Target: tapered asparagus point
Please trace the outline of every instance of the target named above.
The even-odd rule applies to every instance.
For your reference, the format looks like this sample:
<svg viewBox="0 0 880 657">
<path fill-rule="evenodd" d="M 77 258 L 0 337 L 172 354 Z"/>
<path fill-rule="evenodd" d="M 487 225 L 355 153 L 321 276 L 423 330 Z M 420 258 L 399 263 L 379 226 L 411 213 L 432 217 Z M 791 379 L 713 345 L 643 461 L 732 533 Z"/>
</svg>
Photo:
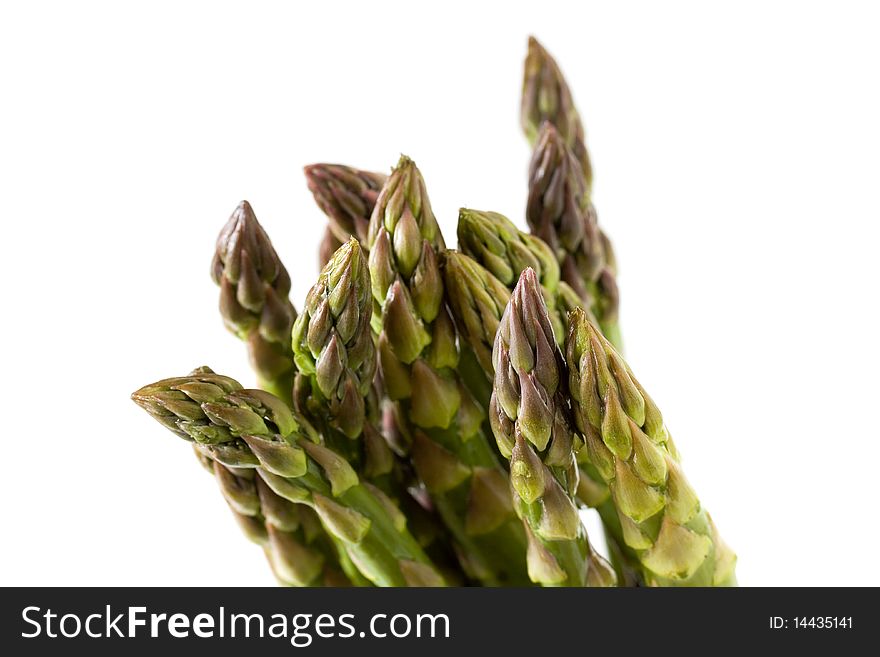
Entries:
<svg viewBox="0 0 880 657">
<path fill-rule="evenodd" d="M 352 236 L 358 239 L 366 249 L 367 231 L 370 218 L 380 190 L 386 178 L 383 174 L 365 171 L 344 165 L 319 163 L 303 167 L 308 187 L 318 205 L 330 221 L 329 227 L 339 242 L 345 242 Z"/>
<path fill-rule="evenodd" d="M 313 393 L 320 396 L 319 400 L 311 400 L 317 413 L 329 412 L 328 423 L 352 439 L 362 433 L 366 413 L 364 400 L 370 393 L 377 365 L 375 346 L 370 329 L 372 310 L 371 283 L 365 255 L 359 242 L 352 237 L 336 251 L 322 271 L 317 282 L 308 293 L 303 311 L 294 324 L 291 343 L 300 373 L 314 380 Z"/>
<path fill-rule="evenodd" d="M 570 89 L 556 61 L 534 37 L 529 37 L 527 57 L 525 61 L 521 107 L 521 123 L 526 136 L 533 145 L 538 139 L 538 133 L 542 123 L 548 122 L 556 126 L 567 146 L 571 148 L 581 167 L 588 189 L 592 181 L 592 170 L 584 139 L 584 128 L 574 103 Z"/>
<path fill-rule="evenodd" d="M 590 549 L 585 532 L 579 520 L 573 497 L 577 487 L 578 472 L 574 454 L 580 445 L 572 430 L 565 392 L 566 372 L 535 271 L 528 267 L 522 273 L 502 317 L 495 340 L 493 358 L 495 376 L 490 411 L 497 414 L 493 426 L 500 449 L 510 460 L 510 477 L 516 510 L 528 526 L 531 539 L 529 554 L 530 573 L 534 581 L 547 585 L 583 586 L 587 584 Z M 604 578 L 592 578 L 591 582 L 602 582 Z"/>
<path fill-rule="evenodd" d="M 215 461 L 230 468 L 256 469 L 259 476 L 276 495 L 293 502 L 307 504 L 317 512 L 326 527 L 344 544 L 347 555 L 365 577 L 380 586 L 402 586 L 409 582 L 407 561 L 416 561 L 433 570 L 433 566 L 412 536 L 368 489 L 359 483 L 357 475 L 345 459 L 327 447 L 313 443 L 301 434 L 292 412 L 283 401 L 261 390 L 244 390 L 235 380 L 203 370 L 189 376 L 166 379 L 144 387 L 133 393 L 132 399 L 162 424 L 180 437 L 193 441 L 201 452 Z"/>
<path fill-rule="evenodd" d="M 542 286 L 549 290 L 555 290 L 559 280 L 559 268 L 555 255 L 544 241 L 519 230 L 509 219 L 499 213 L 462 208 L 459 212 L 458 235 L 459 244 L 462 252 L 470 256 L 497 277 L 502 283 L 511 288 L 515 285 L 521 273 L 527 268 L 534 269 Z"/>
<path fill-rule="evenodd" d="M 570 368 L 569 385 L 576 424 L 586 439 L 586 450 L 591 463 L 608 484 L 621 524 L 626 544 L 634 550 L 645 572 L 648 584 L 712 586 L 732 582 L 734 557 L 724 544 L 683 474 L 658 408 L 633 375 L 629 367 L 597 327 L 578 309 L 571 314 L 565 352 Z"/>
<path fill-rule="evenodd" d="M 459 363 L 458 334 L 447 307 L 443 271 L 445 245 L 430 204 L 423 179 L 416 165 L 407 156 L 402 156 L 381 191 L 371 218 L 369 234 L 372 292 L 377 307 L 381 309 L 381 321 L 372 324 L 378 330 L 380 366 L 389 397 L 397 403 L 397 412 L 416 468 L 455 541 L 469 575 L 488 584 L 526 582 L 524 565 L 525 537 L 511 509 L 500 508 L 484 484 L 491 479 L 481 475 L 480 484 L 475 484 L 474 472 L 492 468 L 504 476 L 481 426 L 484 416 L 456 369 Z"/>
<path fill-rule="evenodd" d="M 574 290 L 582 305 L 597 317 L 604 332 L 619 345 L 619 330 L 616 325 L 619 301 L 614 272 L 617 263 L 608 261 L 606 257 L 614 258 L 607 236 L 600 231 L 596 213 L 579 170 L 580 166 L 558 131 L 552 124 L 546 123 L 541 127 L 537 145 L 530 165 L 527 219 L 532 232 L 551 245 L 559 263 L 562 279 Z"/>
<path fill-rule="evenodd" d="M 462 337 L 470 346 L 488 377 L 492 375 L 492 350 L 501 315 L 510 298 L 510 292 L 497 278 L 466 255 L 455 251 L 446 251 L 444 255 L 444 277 L 448 298 L 456 324 Z"/>
<path fill-rule="evenodd" d="M 247 201 L 242 201 L 231 216 L 218 237 L 211 271 L 213 279 L 220 287 L 220 311 L 227 328 L 247 342 L 252 365 L 257 373 L 262 385 L 286 399 L 290 394 L 290 377 L 293 367 L 292 355 L 289 344 L 289 334 L 296 315 L 288 297 L 291 283 L 288 273 Z"/>
<path fill-rule="evenodd" d="M 578 271 L 585 280 L 591 280 L 601 267 L 603 254 L 595 214 L 591 209 L 588 190 L 584 182 L 580 166 L 555 126 L 546 121 L 541 126 L 529 170 L 529 192 L 527 208 L 527 220 L 532 231 L 552 247 L 565 273 L 565 255 L 577 256 Z M 566 279 L 576 290 L 578 281 L 573 282 Z"/>
</svg>

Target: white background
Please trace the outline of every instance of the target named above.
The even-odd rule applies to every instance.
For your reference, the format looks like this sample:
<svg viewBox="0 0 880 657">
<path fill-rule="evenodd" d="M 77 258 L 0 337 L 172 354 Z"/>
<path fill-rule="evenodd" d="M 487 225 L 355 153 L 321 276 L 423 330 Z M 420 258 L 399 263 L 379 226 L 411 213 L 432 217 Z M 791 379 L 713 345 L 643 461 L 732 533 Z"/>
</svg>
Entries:
<svg viewBox="0 0 880 657">
<path fill-rule="evenodd" d="M 249 198 L 291 272 L 298 307 L 315 276 L 316 248 L 324 223 L 303 182 L 301 166 L 319 160 L 387 171 L 403 151 L 417 160 L 450 243 L 459 205 L 502 211 L 523 225 L 528 149 L 518 127 L 519 91 L 527 34 L 535 33 L 559 59 L 582 111 L 595 168 L 595 204 L 620 256 L 623 328 L 630 364 L 662 409 L 685 459 L 686 472 L 738 556 L 743 585 L 877 584 L 878 367 L 877 313 L 880 132 L 878 12 L 869 2 L 445 3 L 4 3 L 0 13 L 0 148 L 2 307 L 2 529 L 0 583 L 24 585 L 271 584 L 260 550 L 241 538 L 210 477 L 199 468 L 188 449 L 127 399 L 142 384 L 205 364 L 253 383 L 241 345 L 221 326 L 208 270 L 215 236 L 240 199 Z"/>
</svg>

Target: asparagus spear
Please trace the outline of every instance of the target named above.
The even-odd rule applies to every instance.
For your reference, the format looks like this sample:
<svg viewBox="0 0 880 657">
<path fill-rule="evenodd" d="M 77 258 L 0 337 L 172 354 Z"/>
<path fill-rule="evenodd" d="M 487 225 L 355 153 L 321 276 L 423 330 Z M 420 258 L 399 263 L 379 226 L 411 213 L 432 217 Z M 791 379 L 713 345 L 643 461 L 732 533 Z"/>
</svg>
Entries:
<svg viewBox="0 0 880 657">
<path fill-rule="evenodd" d="M 615 586 L 616 578 L 612 569 L 590 546 L 574 502 L 578 476 L 575 452 L 580 446 L 572 429 L 565 390 L 566 368 L 555 339 L 535 271 L 528 267 L 520 277 L 498 326 L 493 353 L 495 376 L 489 411 L 499 449 L 510 461 L 510 479 L 517 513 L 524 521 L 529 539 L 528 567 L 531 580 L 544 585 L 585 586 Z"/>
<path fill-rule="evenodd" d="M 560 265 L 562 279 L 570 285 L 596 317 L 607 338 L 620 348 L 621 342 L 618 320 L 619 296 L 614 271 L 606 261 L 606 253 L 610 253 L 610 243 L 599 231 L 595 209 L 591 203 L 580 165 L 555 126 L 548 121 L 541 126 L 530 166 L 527 220 L 533 233 L 545 241 L 553 250 Z"/>
<path fill-rule="evenodd" d="M 495 367 L 492 358 L 492 350 L 504 310 L 510 299 L 510 291 L 486 269 L 466 255 L 453 251 L 447 251 L 444 260 L 445 279 L 452 312 L 461 337 L 478 355 L 482 364 L 488 358 L 482 376 L 494 381 Z M 611 503 L 609 489 L 601 477 L 587 462 L 585 450 L 581 448 L 576 452 L 579 468 L 579 473 L 576 497 L 583 506 L 596 509 L 602 519 L 610 552 L 620 583 L 633 584 L 638 583 L 638 562 L 625 545 L 616 511 Z M 570 308 L 562 302 L 558 314 L 564 318 L 567 326 L 567 314 L 580 303 L 575 297 L 575 306 Z M 564 342 L 564 333 L 554 330 L 555 343 L 561 347 Z M 467 380 L 468 385 L 473 391 L 481 390 L 480 385 Z M 542 292 L 544 298 L 548 298 L 548 291 L 545 287 Z M 540 283 L 540 277 L 535 270 L 536 277 Z"/>
<path fill-rule="evenodd" d="M 406 529 L 400 512 L 365 487 L 349 464 L 330 448 L 312 442 L 303 435 L 291 410 L 283 401 L 265 391 L 244 389 L 233 379 L 209 372 L 158 381 L 133 393 L 133 400 L 173 433 L 193 443 L 200 452 L 229 468 L 252 468 L 270 489 L 285 499 L 310 506 L 333 535 L 345 543 L 348 554 L 364 576 L 378 586 L 399 586 L 444 585 L 442 578 Z"/>
<path fill-rule="evenodd" d="M 371 214 L 380 190 L 387 177 L 383 174 L 365 171 L 343 165 L 322 163 L 306 166 L 304 170 L 308 186 L 314 197 L 316 202 L 330 220 L 329 227 L 340 244 L 346 241 L 353 235 L 366 247 L 368 228 Z"/>
<path fill-rule="evenodd" d="M 220 287 L 220 312 L 228 329 L 246 342 L 251 363 L 257 374 L 259 386 L 286 401 L 291 398 L 294 369 L 289 337 L 296 313 L 288 297 L 291 283 L 288 273 L 247 201 L 242 201 L 233 213 L 218 237 L 211 270 L 213 279 Z"/>
<path fill-rule="evenodd" d="M 359 469 L 363 465 L 367 471 L 377 475 L 389 474 L 393 456 L 380 435 L 364 434 L 367 424 L 367 400 L 371 397 L 373 381 L 377 369 L 376 350 L 370 327 L 372 308 L 369 274 L 365 257 L 358 242 L 350 238 L 332 257 L 307 295 L 304 308 L 294 324 L 292 335 L 292 349 L 305 389 L 297 393 L 298 409 L 313 421 L 323 424 L 325 438 L 328 432 L 342 437 L 333 443 L 354 442 L 363 436 L 368 446 L 352 465 Z M 371 399 L 374 413 L 376 401 Z"/>
<path fill-rule="evenodd" d="M 377 362 L 375 344 L 370 324 L 373 302 L 366 256 L 359 242 L 352 237 L 333 256 L 308 294 L 303 310 L 293 327 L 293 349 L 299 370 L 296 399 L 297 407 L 319 426 L 323 435 L 333 437 L 332 441 L 372 486 L 376 495 L 389 497 L 388 503 L 397 504 L 417 526 L 419 542 L 450 582 L 464 580 L 453 555 L 440 538 L 442 533 L 430 527 L 440 521 L 409 494 L 406 485 L 414 485 L 411 466 L 392 451 L 382 432 L 382 415 L 374 384 Z"/>
<path fill-rule="evenodd" d="M 264 549 L 268 560 L 280 583 L 290 586 L 350 586 L 352 582 L 340 568 L 333 543 L 328 540 L 317 517 L 304 505 L 293 503 L 275 494 L 252 469 L 230 468 L 200 454 L 206 468 L 215 476 L 224 497 L 246 536 Z"/>
<path fill-rule="evenodd" d="M 524 69 L 523 88 L 521 102 L 521 125 L 532 147 L 536 144 L 541 126 L 545 121 L 555 125 L 566 145 L 571 149 L 581 168 L 588 192 L 592 184 L 592 168 L 585 142 L 585 131 L 568 85 L 556 61 L 534 37 L 530 35 Z"/>
<path fill-rule="evenodd" d="M 403 155 L 379 195 L 369 229 L 371 281 L 374 300 L 382 312 L 374 314 L 374 327 L 379 333 L 380 366 L 389 398 L 399 404 L 398 416 L 409 441 L 413 463 L 459 548 L 468 574 L 488 585 L 529 583 L 525 569 L 526 540 L 506 491 L 507 479 L 481 426 L 485 413 L 466 390 L 456 370 L 459 360 L 456 331 L 444 300 L 444 287 L 438 259 L 445 245 L 430 204 L 421 174 L 411 160 Z"/>
<path fill-rule="evenodd" d="M 735 585 L 735 555 L 721 539 L 712 521 L 684 476 L 679 457 L 658 408 L 636 379 L 629 367 L 610 343 L 582 312 L 575 310 L 571 315 L 565 349 L 569 366 L 569 385 L 576 426 L 583 436 L 590 462 L 609 485 L 622 527 L 625 542 L 637 555 L 649 584 L 657 586 L 712 586 Z"/>
<path fill-rule="evenodd" d="M 541 285 L 557 341 L 562 343 L 567 325 L 567 313 L 574 307 L 583 305 L 582 301 L 568 284 L 560 280 L 560 269 L 552 250 L 542 239 L 519 230 L 509 219 L 500 213 L 461 208 L 459 212 L 458 239 L 460 250 L 487 269 L 511 291 L 522 273 L 528 267 L 534 269 Z M 482 363 L 487 364 L 491 361 L 491 341 L 487 359 L 483 354 Z"/>
</svg>

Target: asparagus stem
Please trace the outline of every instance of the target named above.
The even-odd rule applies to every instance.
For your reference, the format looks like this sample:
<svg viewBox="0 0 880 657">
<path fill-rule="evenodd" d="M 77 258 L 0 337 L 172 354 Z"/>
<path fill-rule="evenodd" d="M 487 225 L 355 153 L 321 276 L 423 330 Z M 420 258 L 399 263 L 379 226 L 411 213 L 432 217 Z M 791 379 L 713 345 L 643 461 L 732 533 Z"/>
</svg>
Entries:
<svg viewBox="0 0 880 657">
<path fill-rule="evenodd" d="M 554 337 L 547 309 L 535 271 L 528 267 L 522 274 L 500 321 L 494 344 L 493 361 L 495 374 L 490 411 L 499 448 L 511 462 L 510 477 L 517 512 L 527 525 L 530 541 L 528 557 L 529 573 L 533 581 L 548 586 L 583 586 L 587 584 L 591 550 L 574 501 L 578 478 L 575 456 L 578 446 L 571 424 L 565 389 L 566 379 L 565 365 Z M 615 586 L 616 579 L 609 565 L 603 561 L 593 561 L 592 566 L 603 570 L 591 580 L 602 586 Z"/>
<path fill-rule="evenodd" d="M 290 408 L 278 398 L 264 391 L 243 389 L 235 380 L 215 374 L 204 373 L 158 381 L 132 394 L 133 400 L 176 435 L 194 443 L 200 452 L 228 467 L 253 468 L 274 493 L 288 500 L 310 506 L 333 535 L 345 543 L 348 554 L 364 576 L 378 586 L 443 585 L 442 578 L 400 520 L 360 482 L 352 467 L 339 455 L 325 446 L 314 443 L 304 436 Z"/>
<path fill-rule="evenodd" d="M 582 170 L 588 189 L 592 183 L 592 168 L 585 142 L 585 131 L 573 99 L 572 93 L 556 61 L 534 37 L 529 37 L 528 52 L 525 62 L 521 106 L 521 123 L 527 138 L 533 147 L 538 140 L 538 135 L 541 125 L 545 122 L 551 123 L 557 127 L 567 146 L 571 148 Z"/>
<path fill-rule="evenodd" d="M 590 199 L 593 176 L 592 167 L 584 138 L 584 128 L 567 83 L 556 61 L 534 37 L 530 37 L 524 71 L 521 117 L 524 131 L 534 149 L 529 175 L 529 198 L 527 208 L 527 219 L 532 232 L 539 236 L 553 248 L 560 263 L 562 276 L 597 318 L 605 334 L 618 349 L 622 348 L 618 319 L 619 298 L 616 283 L 617 263 L 610 240 L 599 228 L 594 207 Z"/>
<path fill-rule="evenodd" d="M 617 511 L 626 545 L 635 552 L 648 584 L 658 586 L 717 586 L 735 583 L 734 573 L 736 557 L 721 539 L 709 516 L 685 477 L 677 453 L 659 410 L 636 379 L 629 367 L 611 344 L 579 309 L 571 313 L 565 348 L 569 365 L 569 384 L 576 425 L 584 438 L 589 462 L 601 475 L 610 488 L 612 501 Z"/>
<path fill-rule="evenodd" d="M 504 276 L 503 283 L 477 261 L 463 254 L 452 251 L 446 253 L 444 264 L 445 279 L 451 308 L 462 338 L 480 358 L 484 366 L 481 374 L 485 380 L 494 376 L 491 350 L 504 309 L 510 298 L 509 286 L 513 286 L 523 270 L 532 268 L 540 284 L 546 306 L 555 310 L 551 318 L 556 345 L 563 346 L 568 313 L 581 305 L 580 299 L 563 283 L 558 280 L 558 267 L 547 246 L 535 237 L 521 232 L 504 216 L 497 213 L 461 209 L 459 219 L 459 240 L 463 248 Z M 640 568 L 634 554 L 626 547 L 615 511 L 609 499 L 608 486 L 586 460 L 585 450 L 578 450 L 580 473 L 577 497 L 582 506 L 598 509 L 608 541 L 617 544 L 611 554 L 622 554 L 621 570 L 627 575 L 619 578 L 621 582 L 633 580 Z M 479 389 L 470 377 L 467 382 L 473 390 Z"/>
<path fill-rule="evenodd" d="M 365 171 L 343 165 L 322 163 L 306 166 L 304 171 L 309 189 L 312 193 L 317 204 L 329 219 L 329 229 L 341 245 L 353 236 L 359 240 L 362 246 L 366 248 L 369 220 L 379 192 L 386 178 L 383 174 Z"/>
<path fill-rule="evenodd" d="M 526 541 L 507 496 L 497 495 L 506 477 L 481 426 L 485 414 L 464 385 L 458 372 L 459 356 L 456 331 L 446 305 L 439 258 L 446 246 L 432 211 L 421 174 L 411 160 L 403 156 L 380 192 L 371 220 L 369 234 L 372 292 L 378 311 L 374 316 L 374 328 L 379 334 L 380 366 L 389 398 L 398 404 L 403 433 L 407 437 L 415 469 L 456 541 L 470 576 L 490 585 L 528 583 L 525 568 Z"/>
<path fill-rule="evenodd" d="M 374 389 L 377 364 L 376 348 L 370 325 L 373 305 L 370 277 L 364 252 L 356 239 L 350 238 L 331 258 L 307 296 L 303 311 L 294 325 L 292 345 L 300 372 L 297 376 L 308 380 L 301 386 L 308 394 L 296 394 L 297 406 L 328 439 L 376 489 L 375 495 L 386 496 L 388 506 L 405 504 L 411 513 L 422 513 L 422 523 L 432 522 L 431 513 L 405 502 L 410 495 L 406 487 L 413 484 L 413 476 L 408 461 L 397 456 L 382 435 L 379 401 Z M 454 573 L 458 565 L 451 551 L 437 540 L 430 551 L 447 573 Z M 463 581 L 463 574 L 459 572 L 457 579 Z"/>
<path fill-rule="evenodd" d="M 228 329 L 246 342 L 251 364 L 256 373 L 260 387 L 288 402 L 291 398 L 294 372 L 293 357 L 289 342 L 290 332 L 296 313 L 288 297 L 291 284 L 288 273 L 247 201 L 242 201 L 233 213 L 218 237 L 211 270 L 214 281 L 220 288 L 220 312 Z"/>
</svg>

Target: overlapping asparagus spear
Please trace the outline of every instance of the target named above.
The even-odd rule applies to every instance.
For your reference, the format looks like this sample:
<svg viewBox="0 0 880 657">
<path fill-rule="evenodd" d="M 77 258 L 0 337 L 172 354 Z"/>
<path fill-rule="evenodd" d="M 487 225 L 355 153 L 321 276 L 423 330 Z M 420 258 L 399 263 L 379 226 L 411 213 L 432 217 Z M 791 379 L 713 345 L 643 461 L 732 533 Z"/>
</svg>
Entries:
<svg viewBox="0 0 880 657">
<path fill-rule="evenodd" d="M 584 127 L 574 102 L 572 93 L 556 61 L 534 37 L 529 37 L 528 50 L 524 66 L 523 86 L 521 101 L 521 122 L 523 130 L 533 148 L 538 141 L 540 128 L 546 121 L 554 125 L 580 165 L 588 193 L 592 183 L 592 168 L 585 142 L 585 134 Z"/>
<path fill-rule="evenodd" d="M 369 235 L 373 297 L 381 311 L 373 316 L 379 335 L 380 364 L 387 393 L 398 405 L 402 427 L 408 434 L 413 463 L 458 546 L 468 574 L 488 585 L 528 583 L 525 568 L 525 536 L 515 516 L 506 489 L 507 479 L 481 426 L 485 414 L 462 383 L 456 369 L 459 357 L 455 327 L 446 307 L 439 257 L 445 245 L 430 204 L 421 174 L 412 161 L 403 155 L 380 193 L 371 221 Z"/>
<path fill-rule="evenodd" d="M 724 543 L 681 469 L 679 457 L 658 408 L 636 379 L 628 366 L 610 343 L 582 312 L 575 310 L 571 315 L 566 344 L 571 400 L 577 427 L 582 433 L 590 463 L 609 485 L 627 546 L 636 552 L 648 584 L 662 586 L 719 586 L 735 584 L 735 555 Z"/>
<path fill-rule="evenodd" d="M 481 375 L 492 380 L 495 376 L 495 365 L 492 359 L 492 350 L 503 312 L 510 299 L 510 290 L 478 263 L 462 253 L 446 251 L 444 271 L 450 305 L 462 339 L 471 347 L 483 363 L 488 358 Z M 609 489 L 597 472 L 586 461 L 586 452 L 582 448 L 575 450 L 580 469 L 576 497 L 582 505 L 596 509 L 602 519 L 612 559 L 621 582 L 634 583 L 638 578 L 638 564 L 626 548 L 616 510 L 611 503 Z M 556 317 L 565 329 L 554 329 L 555 345 L 562 346 L 570 310 L 563 302 L 555 315 L 550 316 L 551 322 Z M 498 269 L 504 271 L 515 261 L 502 259 L 495 261 Z M 544 299 L 558 298 L 552 288 L 541 287 Z M 501 224 L 510 223 L 497 213 L 492 213 Z M 480 385 L 467 381 L 471 390 L 480 390 Z M 468 211 L 470 217 L 488 214 Z M 540 284 L 542 278 L 535 270 L 535 276 Z M 580 302 L 575 298 L 575 308 Z M 550 282 L 553 276 L 544 279 Z M 459 223 L 460 234 L 463 225 Z M 478 251 L 478 255 L 486 253 Z"/>
<path fill-rule="evenodd" d="M 556 337 L 559 342 L 563 340 L 567 324 L 567 314 L 574 307 L 583 305 L 582 300 L 568 284 L 560 280 L 559 266 L 550 247 L 542 239 L 519 230 L 509 219 L 500 213 L 460 208 L 457 233 L 460 250 L 491 272 L 508 290 L 512 290 L 523 271 L 530 267 L 535 271 L 542 289 Z M 488 372 L 491 361 L 491 341 L 488 351 L 475 348 L 482 363 Z"/>
<path fill-rule="evenodd" d="M 333 255 L 308 294 L 303 309 L 294 326 L 292 343 L 298 368 L 295 404 L 349 460 L 378 496 L 390 498 L 416 526 L 414 534 L 449 581 L 462 581 L 463 577 L 449 548 L 441 538 L 443 532 L 435 525 L 440 521 L 409 494 L 407 485 L 417 485 L 408 462 L 395 455 L 382 433 L 381 412 L 374 384 L 377 356 L 370 322 L 373 302 L 366 256 L 359 242 L 353 237 Z"/>
<path fill-rule="evenodd" d="M 619 349 L 622 344 L 617 320 L 619 299 L 616 282 L 617 264 L 611 242 L 598 226 L 595 209 L 591 201 L 592 167 L 585 142 L 583 125 L 566 81 L 556 60 L 531 36 L 524 68 L 521 120 L 524 131 L 534 149 L 529 172 L 529 198 L 527 208 L 527 220 L 532 231 L 552 247 L 560 263 L 562 278 L 570 285 L 598 319 L 603 332 Z"/>
<path fill-rule="evenodd" d="M 221 491 L 243 532 L 249 539 L 263 548 L 272 569 L 280 583 L 290 586 L 351 586 L 351 581 L 340 568 L 335 547 L 327 537 L 317 517 L 304 505 L 296 504 L 278 496 L 256 475 L 254 469 L 229 468 L 197 452 L 203 465 L 216 479 Z"/>
<path fill-rule="evenodd" d="M 580 166 L 553 124 L 543 123 L 530 165 L 527 220 L 532 232 L 546 242 L 556 255 L 560 265 L 562 279 L 569 284 L 597 318 L 604 333 L 613 343 L 620 345 L 621 341 L 618 320 L 619 296 L 614 272 L 606 260 L 606 243 L 599 231 L 595 210 L 590 200 Z"/>
<path fill-rule="evenodd" d="M 329 432 L 340 435 L 333 443 L 346 442 L 359 443 L 362 448 L 352 465 L 357 468 L 362 467 L 373 476 L 386 475 L 391 471 L 393 455 L 381 435 L 374 435 L 367 420 L 368 405 L 376 412 L 372 388 L 377 366 L 376 351 L 371 329 L 372 299 L 366 259 L 358 242 L 350 238 L 332 257 L 309 292 L 302 312 L 295 322 L 292 334 L 292 347 L 298 372 L 297 408 L 312 421 L 321 424 L 325 438 Z"/>
<path fill-rule="evenodd" d="M 289 501 L 309 505 L 331 533 L 345 544 L 348 554 L 361 573 L 374 584 L 382 586 L 443 585 L 442 578 L 405 527 L 405 523 L 398 509 L 366 488 L 348 463 L 330 448 L 312 442 L 302 434 L 289 406 L 266 391 L 243 389 L 235 380 L 212 373 L 197 373 L 184 377 L 166 379 L 140 389 L 132 395 L 133 400 L 173 433 L 193 443 L 200 452 L 227 467 L 256 469 L 256 473 L 273 492 Z"/>
<path fill-rule="evenodd" d="M 495 339 L 493 357 L 495 376 L 489 411 L 499 449 L 510 461 L 510 477 L 517 513 L 524 520 L 529 540 L 527 563 L 531 580 L 544 585 L 585 586 L 615 586 L 615 572 L 591 549 L 574 501 L 578 475 L 575 453 L 580 445 L 571 425 L 567 398 L 565 365 L 555 339 L 535 271 L 529 267 L 522 274 L 501 319 Z"/>
<path fill-rule="evenodd" d="M 304 170 L 308 186 L 316 202 L 329 219 L 329 229 L 341 245 L 353 236 L 366 248 L 369 223 L 371 214 L 380 190 L 386 179 L 384 174 L 366 171 L 343 165 L 321 163 L 306 166 Z"/>
<path fill-rule="evenodd" d="M 290 333 L 296 313 L 289 299 L 291 283 L 288 273 L 247 201 L 242 201 L 233 213 L 218 237 L 211 270 L 213 279 L 220 287 L 220 312 L 228 329 L 246 342 L 251 363 L 257 374 L 259 386 L 286 401 L 291 399 L 294 371 L 293 356 L 290 346 Z"/>
</svg>

